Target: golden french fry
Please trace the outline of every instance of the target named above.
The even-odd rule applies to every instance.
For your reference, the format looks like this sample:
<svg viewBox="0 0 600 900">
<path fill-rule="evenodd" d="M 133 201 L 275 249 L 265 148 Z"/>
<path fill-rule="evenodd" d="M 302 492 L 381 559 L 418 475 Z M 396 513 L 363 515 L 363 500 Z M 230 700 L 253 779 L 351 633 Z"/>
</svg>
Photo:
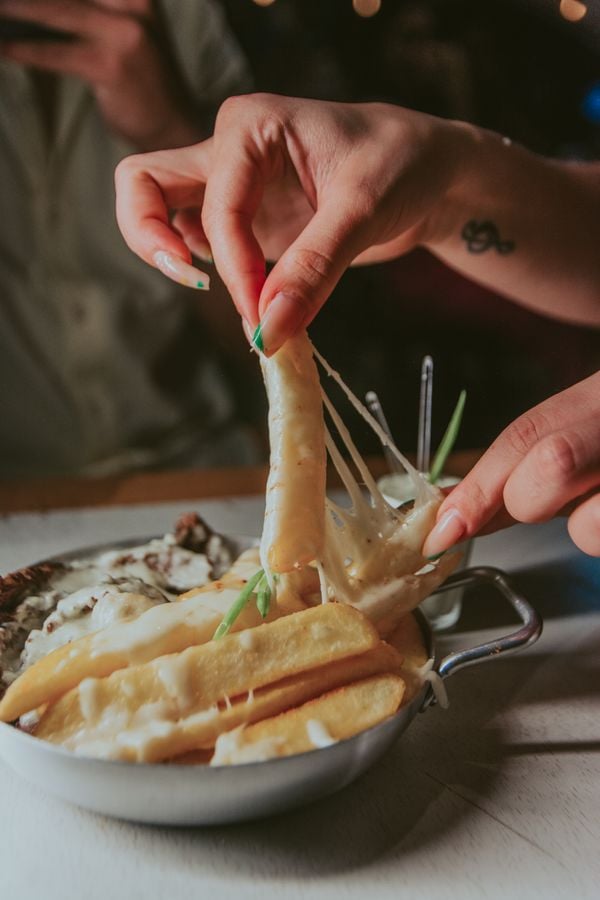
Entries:
<svg viewBox="0 0 600 900">
<path fill-rule="evenodd" d="M 408 613 L 399 622 L 392 633 L 387 636 L 388 643 L 399 651 L 403 658 L 403 663 L 399 673 L 406 683 L 406 690 L 403 702 L 405 706 L 419 693 L 424 683 L 418 670 L 424 666 L 429 658 L 420 625 L 412 613 Z"/>
<path fill-rule="evenodd" d="M 218 738 L 211 765 L 235 764 L 306 752 L 348 738 L 381 722 L 393 715 L 400 707 L 404 691 L 404 682 L 399 676 L 392 674 L 374 676 L 337 689 L 272 718 L 263 720 L 238 731 L 225 733 Z"/>
<path fill-rule="evenodd" d="M 145 663 L 120 670 L 105 678 L 85 680 L 49 708 L 36 729 L 37 736 L 82 752 L 83 744 L 93 748 L 89 755 L 113 755 L 128 737 L 125 733 L 143 729 L 145 741 L 170 737 L 179 718 L 195 716 L 208 722 L 218 716 L 219 709 L 210 709 L 227 697 L 235 697 L 303 671 L 367 651 L 378 645 L 379 639 L 374 626 L 353 608 L 336 604 L 329 604 L 286 616 L 267 624 Z M 173 746 L 167 755 L 171 756 L 183 751 L 186 747 Z"/>
<path fill-rule="evenodd" d="M 209 759 L 218 736 L 243 724 L 256 722 L 278 714 L 336 687 L 379 673 L 401 671 L 402 658 L 399 653 L 383 641 L 377 647 L 360 655 L 350 657 L 294 675 L 273 684 L 269 684 L 227 704 L 222 703 L 208 711 L 192 714 L 176 720 L 159 722 L 158 728 L 147 730 L 144 739 L 140 740 L 139 724 L 133 725 L 109 736 L 100 723 L 99 728 L 88 727 L 84 737 L 78 739 L 78 750 L 128 761 L 146 762 L 175 761 L 184 754 L 191 754 L 193 759 L 183 761 L 197 761 L 192 755 L 197 751 L 202 754 L 209 750 Z M 55 743 L 58 734 L 48 738 Z"/>
<path fill-rule="evenodd" d="M 65 645 L 50 653 L 29 668 L 13 682 L 0 702 L 0 721 L 11 722 L 24 713 L 48 703 L 52 703 L 87 678 L 103 678 L 130 665 L 142 663 L 210 640 L 225 614 L 238 595 L 240 587 L 236 584 L 231 588 L 217 581 L 212 589 L 179 602 L 162 604 L 148 610 L 133 620 L 118 623 Z M 254 603 L 248 603 L 234 624 L 232 630 L 238 631 L 264 623 Z M 266 620 L 271 621 L 279 616 L 277 605 L 273 604 Z"/>
<path fill-rule="evenodd" d="M 345 658 L 292 676 L 259 689 L 249 698 L 235 700 L 229 708 L 223 710 L 216 727 L 203 728 L 201 733 L 197 728 L 195 735 L 184 719 L 182 723 L 185 740 L 193 739 L 195 746 L 212 747 L 220 734 L 240 725 L 256 722 L 276 715 L 336 688 L 381 673 L 401 673 L 403 658 L 393 647 L 382 641 L 375 648 L 359 655 Z"/>
<path fill-rule="evenodd" d="M 399 652 L 403 658 L 403 667 L 410 669 L 420 668 L 426 663 L 429 657 L 425 646 L 424 637 L 418 621 L 412 613 L 407 613 L 397 625 L 392 633 L 387 636 L 386 641 Z"/>
<path fill-rule="evenodd" d="M 207 765 L 209 764 L 213 754 L 213 749 L 210 748 L 193 750 L 174 757 L 171 759 L 164 760 L 167 764 L 178 765 Z"/>
<path fill-rule="evenodd" d="M 266 507 L 262 542 L 263 554 L 273 572 L 284 573 L 307 564 L 320 557 L 325 536 L 325 501 L 326 453 L 320 381 L 307 333 L 303 330 L 292 338 L 271 358 L 260 357 L 269 403 L 270 468 L 266 493 Z"/>
</svg>

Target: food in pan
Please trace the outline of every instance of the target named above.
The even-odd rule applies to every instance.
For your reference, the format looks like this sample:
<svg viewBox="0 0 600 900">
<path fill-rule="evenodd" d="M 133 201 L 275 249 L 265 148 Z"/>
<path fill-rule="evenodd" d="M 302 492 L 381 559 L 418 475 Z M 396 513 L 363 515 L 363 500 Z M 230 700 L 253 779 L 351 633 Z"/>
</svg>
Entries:
<svg viewBox="0 0 600 900">
<path fill-rule="evenodd" d="M 290 340 L 272 359 L 262 361 L 269 402 L 271 461 L 261 548 L 248 550 L 233 563 L 226 542 L 195 518 L 179 525 L 174 535 L 144 547 L 103 555 L 94 560 L 30 574 L 31 584 L 45 584 L 21 603 L 4 629 L 3 678 L 8 687 L 0 703 L 0 720 L 20 723 L 38 737 L 84 755 L 144 762 L 199 758 L 217 765 L 255 761 L 326 746 L 386 720 L 413 697 L 428 674 L 424 652 L 412 617 L 407 614 L 447 576 L 457 562 L 451 554 L 431 563 L 420 552 L 442 496 L 392 447 L 415 484 L 415 503 L 397 511 L 383 499 L 328 395 L 322 389 L 311 345 L 305 333 Z M 331 502 L 325 491 L 327 452 L 351 499 L 348 507 Z M 324 421 L 324 409 L 365 486 L 365 495 Z M 339 383 L 362 414 L 370 417 L 321 357 L 325 370 Z M 34 625 L 17 660 L 22 634 L 30 628 Z M 17 582 L 4 589 L 23 590 Z"/>
</svg>

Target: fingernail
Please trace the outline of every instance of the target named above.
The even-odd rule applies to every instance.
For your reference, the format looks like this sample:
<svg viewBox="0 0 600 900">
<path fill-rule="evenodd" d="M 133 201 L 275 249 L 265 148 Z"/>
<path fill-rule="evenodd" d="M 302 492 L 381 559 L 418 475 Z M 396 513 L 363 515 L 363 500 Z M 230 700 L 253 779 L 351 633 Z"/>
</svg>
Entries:
<svg viewBox="0 0 600 900">
<path fill-rule="evenodd" d="M 243 330 L 248 341 L 252 348 L 253 346 L 253 332 L 252 328 L 249 323 L 245 318 L 242 318 L 242 324 Z"/>
<path fill-rule="evenodd" d="M 259 323 L 254 332 L 251 339 L 251 343 L 260 351 L 258 352 L 264 352 L 264 344 L 262 330 L 262 325 L 263 324 Z"/>
<path fill-rule="evenodd" d="M 288 295 L 280 292 L 273 297 L 266 310 L 253 336 L 253 343 L 259 350 L 267 355 L 274 353 L 302 324 L 306 315 L 306 310 L 302 304 Z"/>
<path fill-rule="evenodd" d="M 186 238 L 186 242 L 194 256 L 203 262 L 209 264 L 214 264 L 214 260 L 209 246 L 207 243 L 189 238 Z"/>
<path fill-rule="evenodd" d="M 157 268 L 165 275 L 171 279 L 184 286 L 200 290 L 208 290 L 210 285 L 210 277 L 205 273 L 176 256 L 163 250 L 158 250 L 153 256 L 153 260 Z"/>
<path fill-rule="evenodd" d="M 439 560 L 445 553 L 447 551 L 443 551 L 430 556 L 426 557 L 427 561 L 431 562 L 435 562 Z"/>
<path fill-rule="evenodd" d="M 427 538 L 423 547 L 422 554 L 428 558 L 442 553 L 452 547 L 462 538 L 466 531 L 466 525 L 461 515 L 458 510 L 451 508 L 446 511 L 441 517 Z"/>
</svg>

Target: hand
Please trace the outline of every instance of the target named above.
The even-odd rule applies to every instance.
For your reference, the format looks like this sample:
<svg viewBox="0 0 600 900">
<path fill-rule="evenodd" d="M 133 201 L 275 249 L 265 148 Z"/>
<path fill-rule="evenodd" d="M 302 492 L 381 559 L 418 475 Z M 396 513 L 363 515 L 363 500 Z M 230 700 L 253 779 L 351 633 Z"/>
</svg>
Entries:
<svg viewBox="0 0 600 900">
<path fill-rule="evenodd" d="M 145 260 L 166 270 L 164 253 L 177 270 L 179 260 L 191 262 L 190 250 L 205 256 L 209 245 L 218 270 L 248 326 L 253 330 L 262 318 L 262 348 L 269 354 L 314 317 L 349 264 L 393 258 L 426 238 L 431 225 L 430 214 L 462 169 L 471 141 L 469 127 L 383 104 L 344 104 L 302 100 L 266 95 L 227 99 L 219 112 L 213 138 L 200 146 L 124 160 L 117 171 L 117 216 L 128 245 Z M 266 279 L 265 257 L 279 260 Z M 180 267 L 181 280 L 194 281 L 194 272 Z M 168 213 L 178 210 L 171 227 Z"/>
<path fill-rule="evenodd" d="M 48 72 L 80 77 L 90 84 L 107 125 L 118 135 L 140 149 L 151 149 L 188 143 L 201 136 L 193 123 L 192 104 L 158 20 L 152 0 L 97 0 L 93 3 L 73 0 L 0 0 L 0 15 L 47 26 L 74 35 L 71 41 L 16 41 L 3 44 L 0 51 L 7 59 Z"/>
<path fill-rule="evenodd" d="M 581 550 L 593 556 L 600 556 L 600 371 L 594 375 L 549 399 L 516 420 L 504 431 L 459 485 L 451 491 L 439 510 L 436 525 L 426 541 L 423 550 L 425 556 L 433 556 L 478 533 L 493 531 L 515 522 L 542 522 L 562 513 L 569 514 L 568 527 L 572 539 Z"/>
</svg>

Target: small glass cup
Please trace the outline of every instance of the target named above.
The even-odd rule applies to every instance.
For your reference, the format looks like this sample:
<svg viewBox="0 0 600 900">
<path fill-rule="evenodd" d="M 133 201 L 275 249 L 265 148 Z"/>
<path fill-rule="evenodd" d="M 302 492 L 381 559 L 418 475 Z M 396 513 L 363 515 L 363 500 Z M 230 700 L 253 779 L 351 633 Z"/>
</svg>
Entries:
<svg viewBox="0 0 600 900">
<path fill-rule="evenodd" d="M 446 630 L 454 626 L 460 617 L 464 588 L 461 587 L 428 597 L 419 606 L 427 618 L 434 632 Z M 380 490 L 387 502 L 396 507 L 405 502 L 413 499 L 412 481 L 408 475 L 398 474 L 388 474 L 379 479 L 377 483 Z M 473 538 L 458 544 L 454 549 L 462 554 L 462 558 L 454 571 L 459 571 L 467 567 L 472 550 Z M 438 478 L 437 486 L 444 488 L 456 485 L 462 479 L 452 476 Z"/>
</svg>

